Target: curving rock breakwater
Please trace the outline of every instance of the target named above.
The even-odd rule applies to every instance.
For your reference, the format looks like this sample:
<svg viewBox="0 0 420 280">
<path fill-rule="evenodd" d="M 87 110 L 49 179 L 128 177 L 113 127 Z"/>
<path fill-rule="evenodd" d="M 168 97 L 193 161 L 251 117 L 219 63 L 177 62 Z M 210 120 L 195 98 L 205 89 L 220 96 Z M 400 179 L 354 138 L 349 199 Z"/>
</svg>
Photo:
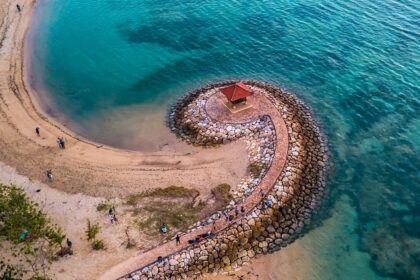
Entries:
<svg viewBox="0 0 420 280">
<path fill-rule="evenodd" d="M 254 92 L 254 108 L 246 112 L 234 114 L 228 113 L 220 113 L 222 107 L 217 102 L 218 89 L 236 81 L 226 81 L 205 86 L 186 95 L 172 107 L 168 117 L 168 124 L 173 132 L 190 144 L 204 146 L 220 145 L 241 139 L 246 141 L 251 173 L 244 178 L 234 191 L 232 200 L 222 213 L 217 213 L 191 227 L 186 234 L 190 236 L 195 232 L 212 231 L 211 237 L 191 245 L 182 247 L 159 260 L 148 264 L 119 279 L 181 279 L 198 277 L 204 273 L 229 271 L 237 267 L 248 263 L 254 257 L 281 249 L 299 237 L 304 227 L 310 223 L 311 217 L 319 206 L 326 187 L 325 181 L 328 157 L 327 148 L 319 129 L 312 117 L 310 111 L 300 100 L 285 91 L 266 83 L 255 81 L 244 81 Z"/>
</svg>

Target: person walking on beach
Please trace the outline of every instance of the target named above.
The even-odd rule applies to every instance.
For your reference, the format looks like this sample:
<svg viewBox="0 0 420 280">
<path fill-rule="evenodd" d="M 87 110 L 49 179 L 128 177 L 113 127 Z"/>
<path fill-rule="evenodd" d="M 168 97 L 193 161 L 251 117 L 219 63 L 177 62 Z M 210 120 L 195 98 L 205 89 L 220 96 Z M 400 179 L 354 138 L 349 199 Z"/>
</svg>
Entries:
<svg viewBox="0 0 420 280">
<path fill-rule="evenodd" d="M 17 11 L 20 12 L 21 12 L 21 6 L 18 4 L 16 4 Z"/>
<path fill-rule="evenodd" d="M 64 149 L 65 149 L 65 142 L 64 137 L 58 137 L 57 139 L 57 143 L 59 147 L 59 148 Z"/>
<path fill-rule="evenodd" d="M 40 128 L 38 127 L 36 127 L 35 130 L 37 136 L 40 137 Z"/>
<path fill-rule="evenodd" d="M 60 140 L 60 145 L 62 149 L 65 149 L 65 142 L 64 137 L 61 137 Z"/>
<path fill-rule="evenodd" d="M 53 179 L 53 175 L 52 170 L 47 170 L 46 173 L 47 177 L 50 182 L 52 182 L 54 178 Z"/>
<path fill-rule="evenodd" d="M 178 233 L 176 236 L 176 245 L 179 245 L 180 243 L 180 237 Z"/>
<path fill-rule="evenodd" d="M 110 208 L 108 212 L 108 216 L 110 220 L 111 224 L 117 223 L 118 221 L 116 215 L 115 208 L 113 207 L 111 208 Z"/>
<path fill-rule="evenodd" d="M 67 245 L 70 250 L 72 247 L 72 241 L 70 241 L 67 237 Z"/>
</svg>

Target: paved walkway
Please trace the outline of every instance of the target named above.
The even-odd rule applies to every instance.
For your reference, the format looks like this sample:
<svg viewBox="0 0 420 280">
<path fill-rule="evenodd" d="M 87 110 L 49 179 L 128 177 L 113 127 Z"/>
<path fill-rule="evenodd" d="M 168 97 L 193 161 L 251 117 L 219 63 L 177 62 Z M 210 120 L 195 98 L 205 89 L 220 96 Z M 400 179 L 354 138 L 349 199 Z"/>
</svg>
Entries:
<svg viewBox="0 0 420 280">
<path fill-rule="evenodd" d="M 261 93 L 256 92 L 253 97 L 254 109 L 245 111 L 232 115 L 225 106 L 220 106 L 220 97 L 216 94 L 209 98 L 209 106 L 206 106 L 206 111 L 212 118 L 225 123 L 231 123 L 235 121 L 232 117 L 244 123 L 264 115 L 270 116 L 275 128 L 276 136 L 276 147 L 272 162 L 270 167 L 260 184 L 242 203 L 238 204 L 239 209 L 242 205 L 246 210 L 244 215 L 238 215 L 233 221 L 229 222 L 223 217 L 215 223 L 216 229 L 216 233 L 225 229 L 231 224 L 239 220 L 255 208 L 260 203 L 262 199 L 259 193 L 261 189 L 266 194 L 270 192 L 280 174 L 286 162 L 288 149 L 288 141 L 287 128 L 285 123 L 279 112 L 273 104 Z M 117 265 L 106 272 L 99 278 L 102 280 L 114 280 L 130 273 L 138 270 L 156 261 L 159 255 L 164 257 L 175 253 L 189 247 L 188 240 L 195 239 L 197 235 L 208 232 L 213 230 L 213 225 L 209 224 L 185 235 L 181 236 L 181 243 L 177 246 L 175 241 L 165 243 Z"/>
</svg>

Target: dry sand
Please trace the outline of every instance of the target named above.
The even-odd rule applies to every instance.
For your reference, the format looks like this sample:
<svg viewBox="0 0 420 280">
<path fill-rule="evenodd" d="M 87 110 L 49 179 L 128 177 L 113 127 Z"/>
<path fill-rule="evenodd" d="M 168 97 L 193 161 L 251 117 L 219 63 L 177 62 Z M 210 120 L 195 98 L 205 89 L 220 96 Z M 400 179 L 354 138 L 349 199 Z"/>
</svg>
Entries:
<svg viewBox="0 0 420 280">
<path fill-rule="evenodd" d="M 24 176 L 17 174 L 16 170 L 0 162 L 0 182 L 21 186 L 32 199 L 41 205 L 42 210 L 47 213 L 54 223 L 58 224 L 72 241 L 75 254 L 70 257 L 66 257 L 52 264 L 51 273 L 55 279 L 76 280 L 95 279 L 111 267 L 138 254 L 136 249 L 127 250 L 124 245 L 126 224 L 124 220 L 120 220 L 118 225 L 111 225 L 105 214 L 96 211 L 96 205 L 104 200 L 103 198 L 90 196 L 82 194 L 69 194 L 52 188 L 42 183 L 31 180 Z M 309 258 L 311 254 L 305 247 L 305 243 L 298 241 L 276 253 L 258 258 L 249 265 L 244 267 L 240 270 L 224 275 L 206 275 L 205 280 L 223 280 L 234 279 L 265 280 L 288 279 L 292 280 L 311 279 Z M 91 250 L 89 244 L 84 237 L 87 219 L 100 224 L 101 230 L 99 237 L 106 241 L 106 251 L 98 252 Z M 130 233 L 133 238 L 136 232 L 131 227 Z"/>
<path fill-rule="evenodd" d="M 163 144 L 161 150 L 154 152 L 146 152 L 122 150 L 98 144 L 85 139 L 68 130 L 42 112 L 33 92 L 26 88 L 23 63 L 24 40 L 31 18 L 34 0 L 22 0 L 18 3 L 24 8 L 20 14 L 16 9 L 16 2 L 11 0 L 1 0 L 0 5 L 0 182 L 16 184 L 23 187 L 30 197 L 41 204 L 52 220 L 61 226 L 74 243 L 75 255 L 63 259 L 53 264 L 52 271 L 56 279 L 94 279 L 108 268 L 136 254 L 136 249 L 127 251 L 122 243 L 125 239 L 124 232 L 127 225 L 122 220 L 118 226 L 111 226 L 104 215 L 96 211 L 97 204 L 107 198 L 122 197 L 151 188 L 178 185 L 198 189 L 203 197 L 208 196 L 211 188 L 220 183 L 228 183 L 234 186 L 244 176 L 248 162 L 244 143 L 239 142 L 212 149 L 193 148 L 173 141 L 168 145 Z M 275 255 L 276 272 L 281 267 L 281 275 L 269 276 L 274 257 L 262 257 L 236 275 L 247 274 L 243 279 L 281 279 L 305 279 L 302 268 L 307 265 L 297 257 L 302 252 L 298 245 L 293 244 Z M 107 250 L 103 252 L 92 252 L 83 237 L 87 218 L 101 223 L 102 231 L 101 236 L 107 244 Z M 60 136 L 65 136 L 67 147 L 64 151 L 57 148 L 56 139 Z M 47 183 L 45 173 L 46 169 L 53 169 L 56 180 L 52 183 Z M 36 126 L 41 128 L 41 137 L 36 137 L 34 130 Z M 222 275 L 213 279 L 223 279 Z"/>
</svg>

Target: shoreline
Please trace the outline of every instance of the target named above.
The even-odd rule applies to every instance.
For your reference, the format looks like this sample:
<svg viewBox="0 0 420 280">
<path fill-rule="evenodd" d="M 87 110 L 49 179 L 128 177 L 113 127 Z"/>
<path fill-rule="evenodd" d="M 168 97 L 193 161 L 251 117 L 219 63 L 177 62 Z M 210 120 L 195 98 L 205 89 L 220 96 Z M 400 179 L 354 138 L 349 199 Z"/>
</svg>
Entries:
<svg viewBox="0 0 420 280">
<path fill-rule="evenodd" d="M 0 132 L 3 136 L 0 142 L 0 160 L 11 166 L 17 166 L 19 173 L 48 184 L 44 170 L 53 169 L 57 179 L 52 185 L 61 190 L 72 193 L 80 192 L 100 196 L 110 197 L 127 195 L 152 188 L 163 187 L 175 184 L 199 190 L 205 198 L 209 194 L 210 188 L 222 182 L 217 178 L 227 178 L 227 183 L 235 185 L 245 173 L 247 162 L 243 143 L 235 143 L 228 147 L 223 147 L 212 151 L 194 148 L 189 151 L 176 153 L 164 151 L 152 152 L 153 153 L 118 149 L 86 140 L 62 126 L 54 119 L 44 115 L 39 110 L 36 98 L 25 83 L 27 78 L 22 68 L 24 64 L 24 40 L 31 18 L 34 1 L 28 0 L 22 3 L 25 8 L 19 15 L 10 0 L 6 5 L 9 15 L 14 15 L 3 29 L 4 35 L 0 67 L 3 74 L 1 78 L 2 96 L 0 107 L 4 123 L 0 128 Z M 66 138 L 68 148 L 60 151 L 56 146 L 56 138 L 62 136 Z M 38 126 L 41 130 L 41 137 L 36 137 L 34 130 Z"/>
<path fill-rule="evenodd" d="M 34 104 L 35 110 L 73 137 L 97 147 L 101 147 L 132 152 L 158 152 L 162 150 L 160 146 L 170 146 L 174 148 L 169 151 L 184 153 L 191 152 L 191 147 L 186 146 L 181 140 L 177 139 L 165 124 L 166 115 L 169 104 L 161 104 L 157 103 L 149 104 L 143 104 L 112 108 L 106 111 L 99 111 L 83 120 L 83 125 L 60 111 L 60 109 L 54 102 L 45 85 L 41 85 L 41 81 L 36 82 L 32 74 L 34 70 L 33 61 L 34 49 L 36 32 L 34 28 L 39 28 L 40 20 L 36 18 L 42 16 L 42 11 L 43 7 L 39 7 L 39 2 L 35 4 L 30 21 L 30 26 L 24 39 L 23 62 L 23 75 L 25 88 L 29 93 Z M 104 137 L 104 130 L 109 134 L 115 132 L 113 136 L 120 135 L 125 139 L 116 142 L 112 137 Z M 136 127 L 139 131 L 137 134 L 129 130 L 126 125 L 131 125 L 130 129 Z M 122 124 L 121 119 L 114 119 L 123 115 L 127 118 Z M 140 138 L 132 143 L 127 143 L 129 138 Z M 143 136 L 141 132 L 148 128 L 147 137 Z M 166 142 L 159 145 L 149 145 L 154 142 Z M 147 123 L 144 119 L 151 121 L 151 125 Z M 50 16 L 48 10 L 45 16 Z M 153 129 L 149 130 L 151 126 Z"/>
<path fill-rule="evenodd" d="M 42 8 L 38 1 L 34 7 L 30 21 L 30 26 L 24 39 L 23 62 L 23 71 L 24 85 L 34 104 L 35 110 L 68 135 L 79 140 L 98 147 L 133 152 L 152 153 L 161 151 L 165 147 L 165 152 L 184 153 L 192 152 L 192 148 L 184 143 L 175 136 L 165 124 L 169 103 L 161 104 L 157 102 L 145 104 L 122 106 L 99 111 L 83 120 L 83 125 L 66 114 L 62 112 L 53 99 L 45 85 L 40 82 L 35 84 L 32 78 L 33 64 L 33 50 L 35 42 L 35 28 L 39 28 L 40 20 L 35 18 L 42 16 Z M 115 141 L 110 137 L 104 137 L 104 130 L 109 134 L 113 132 L 124 137 L 122 141 Z M 123 115 L 130 119 L 122 121 L 114 118 Z M 127 127 L 128 121 L 132 121 L 131 127 Z M 142 134 L 147 129 L 147 137 Z M 135 138 L 135 141 L 126 141 L 131 138 Z M 135 126 L 139 132 L 133 132 Z M 153 144 L 158 141 L 160 144 Z M 50 12 L 48 10 L 47 17 Z M 106 119 L 105 123 L 102 119 Z M 151 121 L 151 125 L 147 122 Z"/>
</svg>

